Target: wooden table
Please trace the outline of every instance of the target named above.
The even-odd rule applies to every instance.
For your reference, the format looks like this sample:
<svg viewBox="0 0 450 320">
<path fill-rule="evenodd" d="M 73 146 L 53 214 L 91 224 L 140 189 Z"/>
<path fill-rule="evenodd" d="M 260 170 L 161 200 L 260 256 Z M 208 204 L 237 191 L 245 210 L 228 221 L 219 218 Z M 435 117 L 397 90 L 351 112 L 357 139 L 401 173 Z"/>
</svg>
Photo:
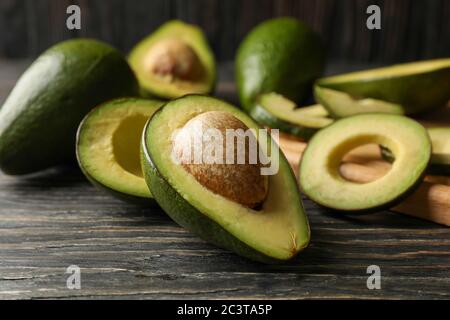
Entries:
<svg viewBox="0 0 450 320">
<path fill-rule="evenodd" d="M 24 179 L 0 175 L 0 298 L 12 299 L 27 298 L 226 298 L 369 298 L 410 299 L 421 298 L 450 298 L 450 229 L 437 225 L 386 211 L 367 216 L 351 217 L 328 212 L 305 198 L 304 202 L 312 227 L 312 244 L 292 262 L 281 265 L 263 265 L 252 262 L 206 243 L 176 225 L 160 210 L 125 204 L 97 190 L 88 183 L 76 168 L 60 168 L 37 174 Z M 0 102 L 4 98 L 25 66 L 24 62 L 0 61 Z M 218 95 L 235 102 L 234 87 L 232 83 L 231 65 L 223 65 L 220 70 L 221 78 Z M 66 287 L 66 267 L 77 264 L 81 269 L 81 290 L 71 290 Z M 370 264 L 381 267 L 381 290 L 367 290 L 367 268 Z"/>
</svg>

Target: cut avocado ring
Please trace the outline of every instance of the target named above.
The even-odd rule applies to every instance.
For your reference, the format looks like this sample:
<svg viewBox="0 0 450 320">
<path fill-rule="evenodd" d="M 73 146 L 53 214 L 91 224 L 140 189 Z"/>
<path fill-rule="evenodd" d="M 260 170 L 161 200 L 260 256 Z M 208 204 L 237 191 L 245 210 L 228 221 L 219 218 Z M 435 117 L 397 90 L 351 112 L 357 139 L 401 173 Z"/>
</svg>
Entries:
<svg viewBox="0 0 450 320">
<path fill-rule="evenodd" d="M 301 187 L 308 197 L 320 204 L 329 208 L 348 212 L 365 213 L 392 207 L 412 192 L 421 181 L 429 162 L 431 155 L 431 144 L 425 128 L 415 121 L 402 116 L 385 114 L 363 114 L 339 120 L 316 134 L 309 143 L 304 153 L 301 161 L 299 178 Z M 348 181 L 340 175 L 339 168 L 343 157 L 350 151 L 360 146 L 374 143 L 388 146 L 396 157 L 391 169 L 386 175 L 372 182 L 361 184 Z"/>
<path fill-rule="evenodd" d="M 130 98 L 121 98 L 101 105 L 92 110 L 85 118 L 79 126 L 77 137 L 77 157 L 79 165 L 86 177 L 95 185 L 119 198 L 130 202 L 145 203 L 152 200 L 152 196 L 144 180 L 140 163 L 140 142 L 143 129 L 149 117 L 163 104 L 159 101 Z"/>
<path fill-rule="evenodd" d="M 380 102 L 388 103 L 400 106 L 403 114 L 414 114 L 432 110 L 440 107 L 444 107 L 450 99 L 450 59 L 433 60 L 409 63 L 382 68 L 356 72 L 319 79 L 316 83 L 316 99 L 323 104 L 334 117 L 344 117 L 358 113 L 387 112 L 380 109 L 391 108 Z M 356 108 L 353 112 L 354 102 L 347 108 L 339 98 L 335 99 L 331 96 L 329 97 L 324 93 L 317 92 L 317 88 L 331 89 L 345 93 L 352 97 L 356 97 L 364 102 L 363 106 L 356 104 Z M 392 113 L 400 113 L 394 107 Z M 374 100 L 362 100 L 366 98 Z"/>
<path fill-rule="evenodd" d="M 260 127 L 249 117 L 238 109 L 223 101 L 209 97 L 197 95 L 190 95 L 169 102 L 151 118 L 144 131 L 142 143 L 142 163 L 146 180 L 157 202 L 174 221 L 212 243 L 228 249 L 248 258 L 263 262 L 273 262 L 291 259 L 308 245 L 310 236 L 308 221 L 303 209 L 299 192 L 293 172 L 284 156 L 280 152 L 278 161 L 279 169 L 275 174 L 268 176 L 268 189 L 264 199 L 258 208 L 250 208 L 219 194 L 204 186 L 194 174 L 172 158 L 174 131 L 191 126 L 190 122 L 207 113 L 218 112 L 226 114 L 244 124 L 247 128 L 259 131 Z M 277 148 L 276 144 L 267 132 L 257 136 L 263 152 Z M 239 180 L 232 187 L 238 189 L 242 185 Z"/>
<path fill-rule="evenodd" d="M 328 117 L 328 112 L 321 105 L 317 105 L 299 108 L 295 103 L 281 95 L 274 93 L 268 93 L 260 96 L 250 113 L 253 119 L 263 125 L 273 128 L 279 129 L 284 132 L 294 135 L 305 140 L 307 140 L 315 134 L 319 130 L 332 123 L 334 120 Z"/>
<path fill-rule="evenodd" d="M 216 74 L 214 57 L 203 33 L 198 27 L 178 21 L 171 21 L 166 23 L 149 36 L 137 44 L 131 51 L 129 57 L 130 64 L 137 76 L 141 87 L 141 91 L 144 96 L 156 96 L 169 99 L 179 97 L 191 93 L 208 93 L 213 90 Z"/>
<path fill-rule="evenodd" d="M 431 174 L 442 175 L 450 175 L 450 127 L 437 127 L 427 129 L 429 135 L 431 140 L 432 146 L 432 154 L 429 169 L 428 167 L 427 172 Z M 395 157 L 388 147 L 381 145 L 381 153 L 384 159 L 390 162 L 395 161 Z"/>
</svg>

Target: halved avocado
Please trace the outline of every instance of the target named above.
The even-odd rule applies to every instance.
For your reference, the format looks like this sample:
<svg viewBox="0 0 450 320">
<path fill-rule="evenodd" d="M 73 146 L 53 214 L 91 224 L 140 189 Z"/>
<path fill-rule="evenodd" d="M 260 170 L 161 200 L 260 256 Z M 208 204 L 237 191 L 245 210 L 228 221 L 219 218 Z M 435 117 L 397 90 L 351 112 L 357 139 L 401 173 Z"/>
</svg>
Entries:
<svg viewBox="0 0 450 320">
<path fill-rule="evenodd" d="M 207 241 L 235 252 L 250 259 L 268 263 L 289 260 L 308 245 L 310 237 L 309 224 L 303 208 L 295 177 L 284 155 L 280 152 L 272 161 L 278 161 L 279 169 L 276 174 L 268 176 L 268 187 L 265 199 L 258 207 L 253 209 L 232 200 L 215 192 L 201 184 L 198 179 L 181 165 L 173 161 L 171 139 L 176 130 L 183 128 L 193 120 L 210 112 L 218 112 L 252 129 L 256 130 L 261 129 L 251 118 L 230 104 L 214 98 L 197 95 L 190 95 L 169 102 L 153 116 L 146 126 L 142 142 L 142 162 L 145 178 L 157 202 L 173 220 Z M 267 155 L 268 148 L 273 152 L 279 148 L 266 132 L 262 132 L 258 139 L 262 152 Z M 239 190 L 242 184 L 232 185 L 233 189 Z M 234 172 L 229 171 L 230 176 Z"/>
<path fill-rule="evenodd" d="M 129 63 L 136 74 L 141 88 L 142 96 L 155 96 L 169 99 L 176 98 L 191 93 L 210 93 L 214 88 L 216 76 L 216 69 L 214 56 L 202 31 L 199 27 L 176 20 L 172 20 L 164 24 L 153 33 L 138 43 L 131 51 L 129 55 Z"/>
<path fill-rule="evenodd" d="M 431 157 L 431 143 L 425 128 L 415 121 L 404 116 L 385 114 L 363 114 L 339 120 L 316 134 L 309 143 L 303 155 L 300 167 L 299 179 L 302 190 L 314 201 L 326 207 L 348 212 L 370 212 L 392 207 L 412 192 L 421 181 Z M 379 179 L 365 184 L 359 184 L 345 180 L 339 173 L 341 161 L 345 154 L 357 147 L 371 143 L 381 144 L 388 147 L 394 153 L 396 160 L 387 174 Z"/>
<path fill-rule="evenodd" d="M 134 98 L 120 98 L 103 104 L 92 110 L 84 119 L 80 125 L 78 130 L 76 147 L 78 163 L 84 174 L 93 184 L 123 200 L 136 203 L 145 203 L 152 200 L 152 196 L 144 180 L 140 163 L 140 142 L 144 126 L 148 119 L 163 103 L 159 101 Z"/>
<path fill-rule="evenodd" d="M 307 140 L 319 130 L 332 123 L 333 119 L 329 118 L 326 109 L 320 105 L 317 105 L 299 108 L 294 102 L 276 93 L 262 94 L 250 113 L 253 119 L 263 125 L 273 128 L 277 128 L 285 132 Z"/>
<path fill-rule="evenodd" d="M 361 99 L 368 98 L 385 101 L 395 104 L 401 105 L 405 114 L 413 114 L 422 112 L 445 106 L 450 99 L 450 58 L 442 59 L 401 64 L 388 67 L 350 73 L 342 75 L 328 77 L 320 79 L 316 82 L 317 86 L 344 92 L 350 95 Z M 329 100 L 329 107 L 325 106 L 331 113 L 336 108 L 332 100 Z M 370 107 L 367 112 L 371 113 L 375 107 Z M 367 108 L 372 104 L 367 103 Z"/>
<path fill-rule="evenodd" d="M 384 113 L 397 114 L 401 115 L 404 114 L 404 109 L 401 105 L 371 98 L 362 98 L 354 97 L 347 93 L 318 86 L 315 86 L 314 90 L 316 99 L 329 113 L 334 118 L 342 118 L 363 113 Z"/>
<path fill-rule="evenodd" d="M 427 129 L 429 135 L 431 139 L 432 147 L 432 154 L 430 164 L 427 172 L 431 174 L 442 175 L 450 175 L 450 127 L 436 127 Z M 395 161 L 395 157 L 388 147 L 381 145 L 381 153 L 384 159 L 390 162 Z"/>
</svg>

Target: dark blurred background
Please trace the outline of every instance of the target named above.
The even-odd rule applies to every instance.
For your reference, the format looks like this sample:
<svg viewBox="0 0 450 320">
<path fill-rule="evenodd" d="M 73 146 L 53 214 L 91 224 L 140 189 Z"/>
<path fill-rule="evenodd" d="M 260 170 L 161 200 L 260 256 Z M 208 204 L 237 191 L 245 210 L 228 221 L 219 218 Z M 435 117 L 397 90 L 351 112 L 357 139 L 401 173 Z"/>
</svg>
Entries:
<svg viewBox="0 0 450 320">
<path fill-rule="evenodd" d="M 9 58 L 34 57 L 56 42 L 73 37 L 92 37 L 104 40 L 126 52 L 139 40 L 167 20 L 175 18 L 197 24 L 203 28 L 219 61 L 225 61 L 233 59 L 238 44 L 249 30 L 258 23 L 269 18 L 279 16 L 294 16 L 303 20 L 322 35 L 328 48 L 329 57 L 333 59 L 377 63 L 396 62 L 438 57 L 450 56 L 450 0 L 387 0 L 383 1 L 365 0 L 80 0 L 76 1 L 62 0 L 0 0 L 0 57 Z M 65 25 L 67 16 L 66 9 L 70 4 L 80 5 L 82 13 L 82 30 L 68 31 Z M 366 25 L 366 8 L 372 4 L 380 5 L 382 12 L 382 30 L 367 30 Z"/>
</svg>

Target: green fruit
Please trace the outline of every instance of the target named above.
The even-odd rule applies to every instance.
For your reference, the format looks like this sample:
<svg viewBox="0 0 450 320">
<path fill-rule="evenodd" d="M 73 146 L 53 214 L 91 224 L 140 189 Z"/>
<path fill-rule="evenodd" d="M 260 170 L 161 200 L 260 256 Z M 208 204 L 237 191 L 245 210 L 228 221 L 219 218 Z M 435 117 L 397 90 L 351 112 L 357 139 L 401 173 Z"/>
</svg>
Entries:
<svg viewBox="0 0 450 320">
<path fill-rule="evenodd" d="M 397 114 L 401 115 L 404 114 L 404 110 L 402 106 L 384 101 L 370 98 L 365 98 L 361 99 L 353 97 L 345 92 L 333 90 L 318 86 L 316 86 L 314 90 L 316 99 L 329 113 L 334 118 L 342 118 L 363 113 L 384 113 Z"/>
<path fill-rule="evenodd" d="M 222 195 L 221 191 L 236 190 L 245 193 L 254 189 L 248 186 L 250 181 L 243 178 L 231 184 L 228 177 L 238 172 L 240 166 L 251 166 L 247 164 L 236 165 L 227 163 L 219 183 L 220 191 L 214 192 L 199 179 L 195 172 L 214 172 L 204 164 L 199 164 L 199 168 L 205 168 L 205 171 L 196 171 L 196 167 L 187 169 L 181 164 L 174 162 L 172 156 L 172 138 L 176 129 L 185 128 L 193 121 L 211 113 L 221 115 L 211 119 L 219 120 L 228 128 L 233 123 L 238 122 L 253 130 L 260 130 L 259 126 L 240 110 L 220 100 L 206 96 L 192 95 L 169 102 L 153 116 L 146 126 L 143 135 L 141 154 L 145 178 L 157 202 L 166 212 L 176 222 L 209 242 L 228 249 L 248 258 L 263 262 L 273 262 L 291 259 L 309 244 L 310 234 L 308 221 L 304 212 L 299 191 L 293 172 L 283 154 L 276 155 L 277 145 L 265 131 L 260 132 L 258 142 L 263 154 L 268 155 L 268 147 L 273 157 L 272 164 L 279 163 L 279 169 L 274 175 L 266 176 L 268 183 L 264 199 L 258 208 L 253 209 Z M 211 166 L 219 172 L 224 169 L 225 163 Z M 202 176 L 212 181 L 215 177 L 211 174 Z M 260 176 L 254 178 L 254 182 L 259 180 Z M 221 117 L 229 122 L 221 121 Z"/>
<path fill-rule="evenodd" d="M 57 165 L 75 161 L 75 139 L 77 127 L 84 116 L 98 104 L 116 97 L 137 94 L 137 82 L 126 61 L 117 50 L 101 42 L 85 39 L 78 39 L 63 42 L 52 47 L 42 54 L 24 73 L 0 110 L 0 167 L 6 174 L 26 174 Z"/>
<path fill-rule="evenodd" d="M 84 119 L 80 125 L 78 130 L 76 147 L 78 163 L 86 177 L 95 185 L 121 199 L 131 202 L 145 202 L 153 198 L 144 180 L 140 163 L 140 145 L 143 129 L 148 119 L 163 103 L 159 101 L 134 98 L 120 98 L 105 103 L 92 110 Z"/>
<path fill-rule="evenodd" d="M 398 203 L 405 197 L 410 194 L 421 181 L 429 162 L 431 155 L 431 143 L 425 128 L 415 121 L 404 116 L 385 114 L 363 114 L 339 120 L 316 134 L 310 141 L 304 153 L 301 161 L 299 178 L 301 187 L 308 197 L 325 207 L 350 212 L 370 212 L 391 207 Z M 379 179 L 365 184 L 361 184 L 348 181 L 340 176 L 339 170 L 342 159 L 348 152 L 359 146 L 373 143 L 380 144 L 388 147 L 393 152 L 397 159 L 388 173 Z"/>
<path fill-rule="evenodd" d="M 321 76 L 324 66 L 324 50 L 320 37 L 300 21 L 292 18 L 277 18 L 262 23 L 256 27 L 248 34 L 239 47 L 236 60 L 236 71 L 237 85 L 241 103 L 244 109 L 249 112 L 260 94 L 275 92 L 296 103 L 301 103 L 310 93 L 312 84 L 315 79 Z"/>
<path fill-rule="evenodd" d="M 216 76 L 216 69 L 214 56 L 201 29 L 196 26 L 174 20 L 164 24 L 153 33 L 138 43 L 130 52 L 129 61 L 131 66 L 138 78 L 141 89 L 141 94 L 146 97 L 153 96 L 170 99 L 175 98 L 191 93 L 210 93 L 214 88 Z"/>
<path fill-rule="evenodd" d="M 374 103 L 379 105 L 379 100 L 402 106 L 404 114 L 414 114 L 445 106 L 450 99 L 450 59 L 435 60 L 418 62 L 396 65 L 388 67 L 356 72 L 319 79 L 315 84 L 320 87 L 344 92 L 357 99 L 371 98 L 375 99 Z M 340 117 L 345 115 L 339 103 L 329 99 L 325 106 L 332 114 L 336 113 Z M 377 107 L 368 102 L 364 104 L 369 114 Z M 320 95 L 315 96 L 320 100 Z M 361 111 L 365 110 L 361 107 Z"/>
<path fill-rule="evenodd" d="M 319 130 L 332 123 L 332 119 L 327 117 L 328 113 L 321 105 L 317 105 L 299 108 L 295 103 L 280 95 L 273 93 L 261 95 L 249 114 L 259 123 L 266 126 L 279 129 L 284 132 L 291 134 L 306 140 L 310 138 Z"/>
<path fill-rule="evenodd" d="M 427 172 L 431 174 L 442 175 L 450 175 L 450 127 L 437 127 L 427 129 L 429 135 L 431 139 L 432 147 L 432 154 L 430 164 Z M 380 145 L 382 155 L 384 159 L 390 162 L 395 162 L 395 157 L 388 147 Z"/>
</svg>

